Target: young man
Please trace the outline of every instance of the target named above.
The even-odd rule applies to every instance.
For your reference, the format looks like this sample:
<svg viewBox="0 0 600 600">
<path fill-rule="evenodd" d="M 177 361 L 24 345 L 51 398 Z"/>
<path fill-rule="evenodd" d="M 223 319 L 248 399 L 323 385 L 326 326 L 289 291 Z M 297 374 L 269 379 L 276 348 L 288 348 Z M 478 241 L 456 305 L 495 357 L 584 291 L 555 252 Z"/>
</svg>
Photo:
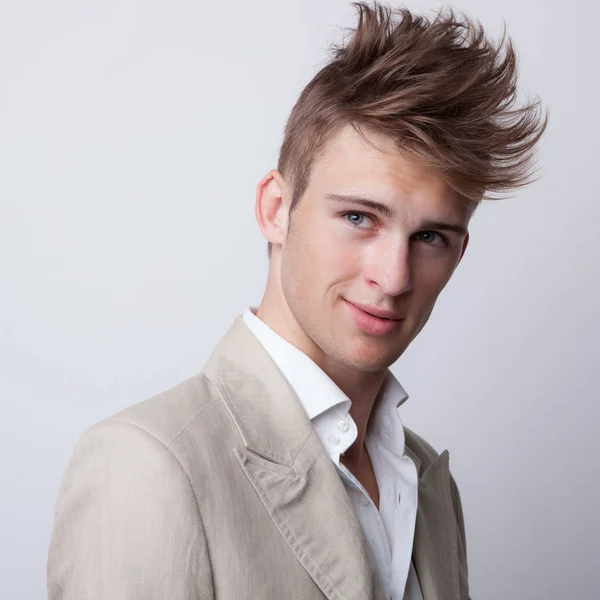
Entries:
<svg viewBox="0 0 600 600">
<path fill-rule="evenodd" d="M 532 151 L 546 124 L 536 105 L 515 108 L 516 59 L 510 42 L 491 44 L 476 24 L 442 13 L 432 21 L 379 6 L 357 5 L 359 20 L 352 37 L 306 87 L 289 117 L 277 170 L 270 171 L 257 186 L 256 217 L 269 246 L 270 270 L 263 301 L 237 318 L 199 375 L 152 399 L 132 407 L 88 430 L 78 442 L 60 493 L 48 567 L 49 596 L 54 600 L 212 599 L 457 600 L 468 598 L 465 530 L 458 490 L 448 468 L 448 452 L 439 455 L 422 439 L 402 426 L 398 409 L 408 397 L 389 369 L 425 325 L 436 301 L 467 249 L 469 220 L 482 197 L 522 185 L 528 180 Z"/>
</svg>

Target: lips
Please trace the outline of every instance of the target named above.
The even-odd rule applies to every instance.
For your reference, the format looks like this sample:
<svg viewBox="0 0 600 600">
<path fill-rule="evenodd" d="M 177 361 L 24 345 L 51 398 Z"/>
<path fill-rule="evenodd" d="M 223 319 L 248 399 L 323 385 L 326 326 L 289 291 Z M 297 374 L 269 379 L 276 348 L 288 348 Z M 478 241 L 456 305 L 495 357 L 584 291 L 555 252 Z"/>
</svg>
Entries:
<svg viewBox="0 0 600 600">
<path fill-rule="evenodd" d="M 378 308 L 373 306 L 360 304 L 355 302 L 351 303 L 351 304 L 368 314 L 381 319 L 392 320 L 401 320 L 402 318 L 399 314 L 393 311 Z"/>
<path fill-rule="evenodd" d="M 364 332 L 376 336 L 384 336 L 396 330 L 401 326 L 403 319 L 383 317 L 375 315 L 362 308 L 364 305 L 357 305 L 348 301 L 345 301 L 355 325 Z M 388 311 L 382 311 L 373 307 L 364 307 L 370 310 L 376 310 L 379 314 L 383 313 L 388 315 L 393 314 Z"/>
</svg>

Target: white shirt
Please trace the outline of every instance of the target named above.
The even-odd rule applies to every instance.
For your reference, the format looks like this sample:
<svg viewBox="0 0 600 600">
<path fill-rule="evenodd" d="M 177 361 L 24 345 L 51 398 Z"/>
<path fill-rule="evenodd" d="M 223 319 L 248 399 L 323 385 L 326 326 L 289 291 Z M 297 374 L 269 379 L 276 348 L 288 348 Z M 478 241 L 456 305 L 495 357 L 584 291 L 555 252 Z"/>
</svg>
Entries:
<svg viewBox="0 0 600 600">
<path fill-rule="evenodd" d="M 255 315 L 253 309 L 247 308 L 243 314 L 243 320 L 258 339 L 283 374 L 298 397 L 314 427 L 315 431 L 336 467 L 349 495 L 370 548 L 374 564 L 389 600 L 424 600 L 414 566 L 411 561 L 418 499 L 418 475 L 413 461 L 404 454 L 405 446 L 404 432 L 398 408 L 409 397 L 389 369 L 381 391 L 382 395 L 370 420 L 365 442 L 372 463 L 380 494 L 380 506 L 379 511 L 362 485 L 340 461 L 340 457 L 357 439 L 357 427 L 349 413 L 351 401 L 314 361 L 279 335 Z"/>
</svg>

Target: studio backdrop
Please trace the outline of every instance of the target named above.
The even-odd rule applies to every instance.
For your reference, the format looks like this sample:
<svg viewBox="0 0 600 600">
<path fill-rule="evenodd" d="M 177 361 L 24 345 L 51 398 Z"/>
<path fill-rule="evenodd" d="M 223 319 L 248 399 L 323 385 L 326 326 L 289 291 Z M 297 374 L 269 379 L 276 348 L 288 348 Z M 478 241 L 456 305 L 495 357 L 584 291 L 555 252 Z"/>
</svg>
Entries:
<svg viewBox="0 0 600 600">
<path fill-rule="evenodd" d="M 161 1 L 109 0 L 24 1 L 2 3 L 0 15 L 0 594 L 5 599 L 37 600 L 45 596 L 46 560 L 58 487 L 76 439 L 87 427 L 131 404 L 146 399 L 197 373 L 234 318 L 247 306 L 259 303 L 267 274 L 266 246 L 254 218 L 255 185 L 276 162 L 285 120 L 299 92 L 327 59 L 327 49 L 354 21 L 354 10 L 348 0 Z M 598 456 L 600 409 L 600 245 L 599 126 L 598 5 L 590 0 L 576 0 L 562 5 L 533 0 L 457 0 L 454 6 L 481 20 L 489 32 L 500 35 L 504 21 L 519 53 L 523 94 L 539 95 L 550 111 L 550 123 L 539 150 L 540 180 L 511 199 L 481 205 L 472 222 L 470 246 L 453 279 L 441 295 L 430 322 L 392 369 L 411 396 L 402 409 L 404 422 L 450 456 L 451 467 L 461 489 L 466 521 L 472 597 L 483 600 L 595 600 L 600 590 L 600 503 Z M 407 2 L 409 8 L 426 11 L 440 7 L 436 2 Z"/>
</svg>

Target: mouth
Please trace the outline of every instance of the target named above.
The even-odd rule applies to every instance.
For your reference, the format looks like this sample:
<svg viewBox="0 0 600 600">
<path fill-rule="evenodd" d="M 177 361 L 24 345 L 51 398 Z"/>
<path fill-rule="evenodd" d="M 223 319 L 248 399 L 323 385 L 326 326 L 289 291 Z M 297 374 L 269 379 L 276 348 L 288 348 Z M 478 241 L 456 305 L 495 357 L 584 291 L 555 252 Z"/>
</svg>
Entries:
<svg viewBox="0 0 600 600">
<path fill-rule="evenodd" d="M 353 320 L 357 327 L 368 334 L 378 336 L 384 336 L 389 334 L 399 328 L 403 320 L 402 318 L 383 316 L 383 314 L 387 315 L 392 314 L 387 311 L 383 311 L 362 305 L 357 305 L 344 299 Z M 377 310 L 378 314 L 373 314 L 372 310 Z"/>
</svg>

